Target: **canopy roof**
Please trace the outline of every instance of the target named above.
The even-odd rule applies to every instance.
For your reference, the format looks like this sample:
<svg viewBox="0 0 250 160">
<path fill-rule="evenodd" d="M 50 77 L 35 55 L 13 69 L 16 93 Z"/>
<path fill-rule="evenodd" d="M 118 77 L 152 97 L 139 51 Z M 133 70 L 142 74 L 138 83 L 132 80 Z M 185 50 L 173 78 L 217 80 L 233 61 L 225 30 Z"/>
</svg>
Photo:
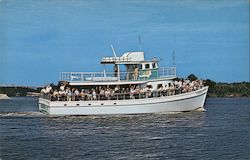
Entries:
<svg viewBox="0 0 250 160">
<path fill-rule="evenodd" d="M 104 64 L 139 64 L 145 62 L 149 62 L 145 60 L 144 56 L 144 52 L 127 52 L 122 55 L 123 56 L 117 57 L 116 56 L 110 57 L 103 57 L 101 63 Z M 153 60 L 151 61 L 158 61 L 155 59 Z"/>
</svg>

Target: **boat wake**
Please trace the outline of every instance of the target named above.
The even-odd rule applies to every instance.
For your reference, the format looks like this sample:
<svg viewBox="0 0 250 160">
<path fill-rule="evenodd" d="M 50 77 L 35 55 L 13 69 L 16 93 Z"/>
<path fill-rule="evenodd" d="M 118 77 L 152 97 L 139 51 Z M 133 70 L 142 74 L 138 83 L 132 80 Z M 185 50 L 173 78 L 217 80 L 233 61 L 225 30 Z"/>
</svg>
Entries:
<svg viewBox="0 0 250 160">
<path fill-rule="evenodd" d="M 5 113 L 0 113 L 0 117 L 41 117 L 45 116 L 43 113 L 39 112 L 7 112 Z"/>
</svg>

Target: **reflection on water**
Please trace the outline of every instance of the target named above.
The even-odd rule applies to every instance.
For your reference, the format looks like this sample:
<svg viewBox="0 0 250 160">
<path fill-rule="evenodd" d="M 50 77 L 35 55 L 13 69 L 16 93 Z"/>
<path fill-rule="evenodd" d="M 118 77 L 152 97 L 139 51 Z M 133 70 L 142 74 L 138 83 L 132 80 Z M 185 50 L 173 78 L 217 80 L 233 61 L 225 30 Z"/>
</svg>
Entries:
<svg viewBox="0 0 250 160">
<path fill-rule="evenodd" d="M 1 158 L 4 159 L 218 159 L 245 159 L 250 158 L 250 147 L 248 142 L 250 142 L 249 99 L 208 99 L 206 106 L 207 112 L 191 112 L 172 114 L 154 114 L 132 115 L 106 116 L 48 116 L 38 112 L 37 98 L 15 98 L 9 101 L 0 101 L 1 113 L 0 112 L 1 124 L 0 132 L 1 136 Z"/>
</svg>

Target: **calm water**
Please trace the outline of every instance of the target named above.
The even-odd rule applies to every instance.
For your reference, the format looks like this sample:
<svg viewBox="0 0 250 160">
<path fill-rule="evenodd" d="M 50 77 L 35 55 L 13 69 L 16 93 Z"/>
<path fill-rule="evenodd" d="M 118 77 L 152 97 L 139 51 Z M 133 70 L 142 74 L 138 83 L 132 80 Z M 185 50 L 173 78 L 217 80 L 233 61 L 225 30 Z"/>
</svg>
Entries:
<svg viewBox="0 0 250 160">
<path fill-rule="evenodd" d="M 0 111 L 1 159 L 89 159 L 173 159 L 227 159 L 250 159 L 250 99 L 244 98 L 235 99 L 213 98 L 208 98 L 205 107 L 208 112 L 194 112 L 174 114 L 151 114 L 131 116 L 101 116 L 103 117 L 86 116 L 49 117 L 37 112 L 37 98 L 13 98 L 12 100 L 0 100 Z"/>
</svg>

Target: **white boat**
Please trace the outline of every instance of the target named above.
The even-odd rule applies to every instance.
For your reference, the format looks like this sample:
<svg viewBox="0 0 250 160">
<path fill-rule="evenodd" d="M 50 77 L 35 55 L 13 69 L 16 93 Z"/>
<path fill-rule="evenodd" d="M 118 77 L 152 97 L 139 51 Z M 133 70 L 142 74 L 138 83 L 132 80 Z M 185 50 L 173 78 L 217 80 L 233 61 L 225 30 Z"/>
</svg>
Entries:
<svg viewBox="0 0 250 160">
<path fill-rule="evenodd" d="M 128 52 L 119 57 L 117 57 L 113 49 L 114 55 L 113 57 L 103 57 L 100 64 L 110 64 L 114 65 L 114 72 L 108 72 L 105 71 L 101 72 L 62 72 L 60 82 L 67 82 L 68 86 L 80 89 L 81 90 L 85 89 L 82 93 L 84 96 L 77 94 L 76 95 L 72 94 L 63 96 L 61 95 L 53 97 L 52 95 L 42 93 L 39 99 L 39 110 L 50 115 L 103 115 L 157 113 L 162 113 L 183 112 L 196 110 L 200 110 L 204 111 L 204 105 L 208 89 L 209 88 L 200 83 L 196 86 L 192 85 L 191 89 L 186 91 L 182 88 L 189 86 L 185 82 L 180 84 L 185 84 L 185 86 L 181 85 L 175 85 L 176 73 L 176 67 L 170 67 L 158 68 L 158 59 L 146 60 L 144 58 L 144 52 Z M 103 94 L 102 91 L 104 89 L 113 91 L 112 93 Z M 122 66 L 126 70 L 122 72 Z M 119 92 L 114 92 L 115 89 L 117 91 L 119 87 Z M 85 96 L 85 90 L 89 90 L 88 91 Z M 74 97 L 75 98 L 69 96 L 78 96 L 78 98 Z"/>
<path fill-rule="evenodd" d="M 6 95 L 8 94 L 1 94 L 0 92 L 0 100 L 6 99 L 10 99 L 11 98 Z"/>
</svg>

